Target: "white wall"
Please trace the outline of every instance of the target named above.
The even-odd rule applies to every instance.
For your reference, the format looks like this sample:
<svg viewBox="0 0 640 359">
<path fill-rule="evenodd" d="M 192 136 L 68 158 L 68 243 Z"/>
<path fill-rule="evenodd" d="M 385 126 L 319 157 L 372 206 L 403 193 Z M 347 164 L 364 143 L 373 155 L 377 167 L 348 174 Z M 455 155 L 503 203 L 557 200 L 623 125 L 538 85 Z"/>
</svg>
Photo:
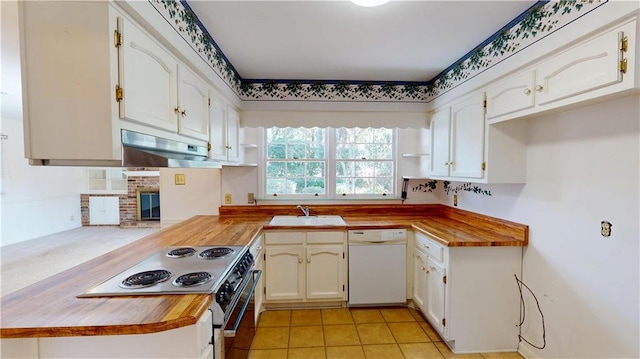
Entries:
<svg viewBox="0 0 640 359">
<path fill-rule="evenodd" d="M 171 225 L 196 215 L 218 215 L 220 204 L 220 170 L 216 169 L 180 168 L 160 168 L 160 190 L 161 224 L 163 227 Z M 185 185 L 179 185 L 175 184 L 175 174 L 185 174 Z"/>
<path fill-rule="evenodd" d="M 224 167 L 221 172 L 221 197 L 220 201 L 224 204 L 224 197 L 226 193 L 231 195 L 231 201 L 230 205 L 249 205 L 248 200 L 248 193 L 254 193 L 254 197 L 258 200 L 258 171 L 261 170 L 257 167 Z"/>
<path fill-rule="evenodd" d="M 80 192 L 85 188 L 85 170 L 77 168 L 30 167 L 24 155 L 21 103 L 21 95 L 17 23 L 17 1 L 1 1 L 2 22 L 2 96 L 1 132 L 8 137 L 2 140 L 1 153 L 2 161 L 1 234 L 0 245 L 7 245 L 81 226 L 80 209 Z"/>
<path fill-rule="evenodd" d="M 547 346 L 544 350 L 535 350 L 523 343 L 521 348 L 541 358 L 640 358 L 639 289 L 640 280 L 639 253 L 639 211 L 640 95 L 630 97 L 528 120 L 527 183 L 523 185 L 479 185 L 492 192 L 492 197 L 465 192 L 459 193 L 459 208 L 520 222 L 530 226 L 530 242 L 524 253 L 523 266 L 523 280 L 536 294 L 545 317 Z M 541 343 L 542 328 L 535 304 L 527 294 L 527 320 L 522 336 L 536 344 Z M 612 235 L 607 238 L 600 235 L 600 223 L 603 219 L 612 223 Z M 453 194 L 443 197 L 445 203 L 451 205 Z"/>
</svg>

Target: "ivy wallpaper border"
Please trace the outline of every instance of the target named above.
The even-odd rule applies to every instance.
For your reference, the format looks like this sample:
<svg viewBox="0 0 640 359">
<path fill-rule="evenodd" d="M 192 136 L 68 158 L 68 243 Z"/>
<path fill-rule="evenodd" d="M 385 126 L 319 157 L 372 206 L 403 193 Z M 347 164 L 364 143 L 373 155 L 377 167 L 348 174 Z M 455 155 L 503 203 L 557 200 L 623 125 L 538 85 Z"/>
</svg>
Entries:
<svg viewBox="0 0 640 359">
<path fill-rule="evenodd" d="M 609 0 L 580 0 L 538 1 L 519 16 L 428 82 L 356 81 L 281 80 L 243 79 L 230 62 L 188 4 L 186 0 L 147 0 L 158 12 L 208 65 L 234 92 L 241 100 L 256 101 L 385 102 L 421 103 L 430 101 L 462 84 L 606 3 Z"/>
<path fill-rule="evenodd" d="M 475 184 L 471 183 L 462 183 L 453 187 L 450 181 L 442 181 L 444 193 L 448 195 L 451 193 L 456 194 L 461 191 L 472 192 L 476 194 L 488 196 L 492 195 L 490 190 L 486 190 Z M 412 192 L 434 192 L 437 188 L 439 181 L 437 180 L 430 180 L 426 182 L 419 184 L 412 188 Z"/>
</svg>

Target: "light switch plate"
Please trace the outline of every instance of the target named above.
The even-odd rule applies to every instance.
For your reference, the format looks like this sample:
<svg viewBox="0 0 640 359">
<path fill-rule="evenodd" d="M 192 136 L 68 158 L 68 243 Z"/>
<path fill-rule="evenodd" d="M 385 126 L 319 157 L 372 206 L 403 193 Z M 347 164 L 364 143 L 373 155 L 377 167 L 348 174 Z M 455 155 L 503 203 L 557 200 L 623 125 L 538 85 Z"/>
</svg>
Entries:
<svg viewBox="0 0 640 359">
<path fill-rule="evenodd" d="M 175 174 L 175 185 L 185 185 L 186 183 L 186 179 L 184 174 Z"/>
<path fill-rule="evenodd" d="M 224 203 L 227 204 L 231 204 L 232 202 L 232 198 L 231 194 L 225 194 L 224 199 Z"/>
</svg>

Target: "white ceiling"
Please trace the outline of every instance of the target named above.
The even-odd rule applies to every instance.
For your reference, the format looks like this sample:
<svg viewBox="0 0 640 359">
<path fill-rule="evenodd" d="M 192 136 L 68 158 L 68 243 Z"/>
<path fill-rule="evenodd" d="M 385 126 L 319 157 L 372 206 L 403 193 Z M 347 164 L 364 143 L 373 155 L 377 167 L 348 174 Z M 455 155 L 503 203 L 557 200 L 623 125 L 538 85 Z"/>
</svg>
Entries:
<svg viewBox="0 0 640 359">
<path fill-rule="evenodd" d="M 187 0 L 192 9 L 241 76 L 247 79 L 316 80 L 417 81 L 429 81 L 533 5 L 536 1 L 412 1 L 394 0 L 380 7 L 368 8 L 358 6 L 346 0 L 338 1 L 217 1 Z"/>
</svg>

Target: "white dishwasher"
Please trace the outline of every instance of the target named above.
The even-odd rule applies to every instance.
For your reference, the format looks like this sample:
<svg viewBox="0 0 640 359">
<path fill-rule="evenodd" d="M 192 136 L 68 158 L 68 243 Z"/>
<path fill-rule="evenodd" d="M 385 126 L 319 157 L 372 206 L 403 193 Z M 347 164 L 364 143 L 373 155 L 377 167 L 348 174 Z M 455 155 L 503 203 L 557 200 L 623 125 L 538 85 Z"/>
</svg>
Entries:
<svg viewBox="0 0 640 359">
<path fill-rule="evenodd" d="M 406 229 L 373 229 L 371 230 L 352 230 L 348 231 L 349 254 L 348 258 L 349 276 L 349 306 L 406 304 L 406 259 L 407 233 Z"/>
</svg>

